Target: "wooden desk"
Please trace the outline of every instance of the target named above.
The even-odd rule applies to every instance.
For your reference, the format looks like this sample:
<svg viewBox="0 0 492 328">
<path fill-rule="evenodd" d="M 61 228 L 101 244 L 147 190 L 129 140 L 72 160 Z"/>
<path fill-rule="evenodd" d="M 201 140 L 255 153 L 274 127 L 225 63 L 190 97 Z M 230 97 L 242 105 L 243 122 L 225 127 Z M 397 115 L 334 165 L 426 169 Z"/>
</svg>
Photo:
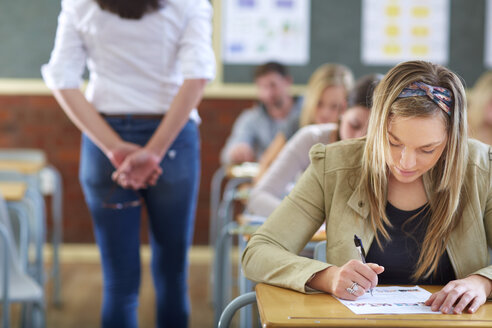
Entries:
<svg viewBox="0 0 492 328">
<path fill-rule="evenodd" d="M 5 200 L 8 201 L 19 201 L 23 199 L 26 191 L 27 187 L 26 183 L 22 182 L 0 182 L 0 192 Z"/>
<path fill-rule="evenodd" d="M 492 302 L 487 302 L 474 314 L 449 315 L 435 314 L 387 315 L 382 314 L 376 315 L 356 315 L 336 299 L 327 294 L 321 294 L 307 295 L 286 289 L 264 284 L 257 284 L 256 289 L 257 302 L 263 328 L 275 327 L 420 327 L 492 327 Z M 439 290 L 440 286 L 420 286 L 431 292 Z"/>
<path fill-rule="evenodd" d="M 235 165 L 231 165 L 226 168 L 226 177 L 230 179 L 235 178 L 254 178 L 258 173 L 258 167 L 259 169 L 258 163 L 252 162 L 246 162 L 241 164 Z"/>
<path fill-rule="evenodd" d="M 11 160 L 0 160 L 0 170 L 6 170 L 15 171 L 19 172 L 23 174 L 34 174 L 38 172 L 45 166 L 44 162 L 17 161 Z"/>
</svg>

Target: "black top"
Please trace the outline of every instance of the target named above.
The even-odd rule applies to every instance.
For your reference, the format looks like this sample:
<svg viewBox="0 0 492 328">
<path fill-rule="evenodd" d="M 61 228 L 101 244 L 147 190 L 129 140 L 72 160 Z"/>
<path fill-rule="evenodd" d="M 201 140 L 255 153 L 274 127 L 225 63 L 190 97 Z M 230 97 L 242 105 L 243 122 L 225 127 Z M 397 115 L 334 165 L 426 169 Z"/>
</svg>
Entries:
<svg viewBox="0 0 492 328">
<path fill-rule="evenodd" d="M 427 278 L 414 281 L 411 277 L 416 268 L 421 246 L 424 238 L 430 216 L 429 208 L 424 206 L 411 211 L 404 211 L 395 207 L 388 202 L 386 209 L 386 213 L 393 227 L 387 229 L 392 241 L 386 241 L 384 237 L 379 233 L 379 237 L 382 243 L 383 250 L 378 246 L 375 237 L 366 257 L 366 261 L 378 264 L 384 266 L 385 270 L 382 274 L 378 275 L 378 283 L 383 284 L 411 284 L 434 285 L 445 285 L 450 281 L 455 279 L 455 274 L 446 251 L 444 252 L 439 261 L 436 274 L 432 274 Z M 408 219 L 422 210 L 417 217 L 405 224 Z"/>
</svg>

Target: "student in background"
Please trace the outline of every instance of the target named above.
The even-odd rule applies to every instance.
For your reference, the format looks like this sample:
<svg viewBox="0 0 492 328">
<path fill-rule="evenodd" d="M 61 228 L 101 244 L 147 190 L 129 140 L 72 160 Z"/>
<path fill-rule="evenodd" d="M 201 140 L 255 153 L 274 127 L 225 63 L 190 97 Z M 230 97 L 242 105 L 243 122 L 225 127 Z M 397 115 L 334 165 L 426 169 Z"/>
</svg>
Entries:
<svg viewBox="0 0 492 328">
<path fill-rule="evenodd" d="M 103 294 L 102 327 L 137 327 L 138 294 L 141 276 L 140 249 L 140 218 L 143 201 L 148 212 L 152 255 L 151 266 L 156 294 L 156 327 L 186 327 L 190 310 L 187 286 L 187 255 L 192 239 L 200 170 L 200 156 L 197 106 L 202 96 L 206 82 L 215 76 L 215 62 L 211 44 L 211 24 L 212 8 L 208 0 L 63 0 L 54 47 L 49 63 L 41 67 L 44 80 L 70 119 L 83 133 L 81 151 L 80 180 L 88 206 L 92 215 L 95 237 L 100 250 L 103 273 Z M 90 78 L 85 97 L 79 89 L 84 68 L 87 63 Z"/>
<path fill-rule="evenodd" d="M 372 92 L 382 76 L 374 74 L 365 76 L 359 79 L 349 94 L 348 101 L 348 107 L 339 119 L 340 125 L 334 124 L 330 115 L 325 115 L 319 110 L 314 113 L 314 119 L 307 121 L 318 123 L 307 125 L 300 129 L 287 143 L 273 163 L 251 191 L 247 206 L 247 213 L 268 217 L 279 204 L 284 196 L 290 191 L 301 174 L 309 166 L 309 150 L 314 144 L 319 143 L 327 144 L 336 141 L 365 136 L 372 102 Z M 338 118 L 340 114 L 336 113 L 333 117 Z"/>
<path fill-rule="evenodd" d="M 311 164 L 290 193 L 251 238 L 243 254 L 242 265 L 247 278 L 303 292 L 326 292 L 345 299 L 354 300 L 378 284 L 436 284 L 445 286 L 426 301 L 433 311 L 460 313 L 465 310 L 473 314 L 492 294 L 492 267 L 489 263 L 487 246 L 492 246 L 492 192 L 490 146 L 467 138 L 467 126 L 465 92 L 460 79 L 447 68 L 422 61 L 403 62 L 391 69 L 375 89 L 367 137 L 342 141 L 328 145 L 317 144 L 310 150 Z M 322 223 L 326 223 L 326 263 L 297 256 Z M 362 263 L 353 242 L 355 234 L 359 236 L 368 251 L 366 259 L 368 264 Z"/>
<path fill-rule="evenodd" d="M 492 70 L 483 74 L 475 84 L 469 95 L 468 102 L 469 100 L 469 112 L 468 110 L 469 118 L 470 136 L 490 145 L 492 145 Z"/>
<path fill-rule="evenodd" d="M 284 65 L 274 62 L 269 62 L 256 68 L 254 78 L 258 93 L 259 103 L 252 108 L 242 112 L 235 122 L 230 136 L 221 152 L 221 163 L 226 164 L 238 164 L 244 162 L 254 162 L 259 160 L 265 150 L 280 130 L 289 138 L 298 128 L 298 121 L 302 102 L 302 98 L 294 98 L 290 93 L 290 87 L 292 83 L 292 79 Z"/>
<path fill-rule="evenodd" d="M 353 75 L 349 68 L 343 65 L 337 64 L 325 64 L 317 68 L 310 78 L 305 93 L 304 102 L 300 116 L 299 126 L 302 127 L 312 124 L 333 123 L 337 123 L 347 107 L 347 96 L 349 91 L 353 85 Z M 259 172 L 255 178 L 255 183 L 260 180 L 262 176 L 278 155 L 289 138 L 283 131 L 279 131 L 274 139 L 265 151 L 259 162 Z"/>
</svg>

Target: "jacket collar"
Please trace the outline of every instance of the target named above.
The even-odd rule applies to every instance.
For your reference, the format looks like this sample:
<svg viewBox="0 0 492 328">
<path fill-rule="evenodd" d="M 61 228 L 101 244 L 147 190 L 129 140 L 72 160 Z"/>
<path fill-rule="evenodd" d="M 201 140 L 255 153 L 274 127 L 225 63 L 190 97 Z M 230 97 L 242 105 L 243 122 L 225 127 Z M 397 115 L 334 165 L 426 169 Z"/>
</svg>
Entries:
<svg viewBox="0 0 492 328">
<path fill-rule="evenodd" d="M 349 207 L 353 209 L 357 213 L 364 219 L 368 218 L 370 212 L 369 203 L 367 195 L 367 188 L 364 186 L 360 186 L 354 190 L 352 194 L 347 203 Z M 428 173 L 423 175 L 423 181 L 426 194 L 428 199 L 430 199 L 431 185 L 430 179 Z"/>
</svg>

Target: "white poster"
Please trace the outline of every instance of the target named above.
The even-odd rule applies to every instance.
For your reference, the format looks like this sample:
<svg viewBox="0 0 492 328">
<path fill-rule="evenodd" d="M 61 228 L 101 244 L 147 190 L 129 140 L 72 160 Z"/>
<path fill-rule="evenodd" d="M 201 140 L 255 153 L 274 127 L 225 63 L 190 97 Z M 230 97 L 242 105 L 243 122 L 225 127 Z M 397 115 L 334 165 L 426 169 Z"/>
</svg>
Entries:
<svg viewBox="0 0 492 328">
<path fill-rule="evenodd" d="M 310 16 L 310 0 L 222 0 L 222 43 L 223 59 L 224 63 L 245 64 L 258 64 L 273 60 L 290 65 L 306 65 L 309 60 L 309 44 L 310 36 L 309 32 Z"/>
<path fill-rule="evenodd" d="M 369 65 L 393 65 L 403 61 L 419 59 L 441 64 L 447 64 L 449 55 L 449 19 L 450 15 L 449 0 L 363 0 L 362 11 L 362 48 L 362 63 Z"/>
<path fill-rule="evenodd" d="M 485 52 L 484 57 L 485 65 L 488 69 L 492 69 L 492 0 L 487 0 L 486 3 L 485 26 L 485 31 L 484 36 L 485 34 Z"/>
</svg>

